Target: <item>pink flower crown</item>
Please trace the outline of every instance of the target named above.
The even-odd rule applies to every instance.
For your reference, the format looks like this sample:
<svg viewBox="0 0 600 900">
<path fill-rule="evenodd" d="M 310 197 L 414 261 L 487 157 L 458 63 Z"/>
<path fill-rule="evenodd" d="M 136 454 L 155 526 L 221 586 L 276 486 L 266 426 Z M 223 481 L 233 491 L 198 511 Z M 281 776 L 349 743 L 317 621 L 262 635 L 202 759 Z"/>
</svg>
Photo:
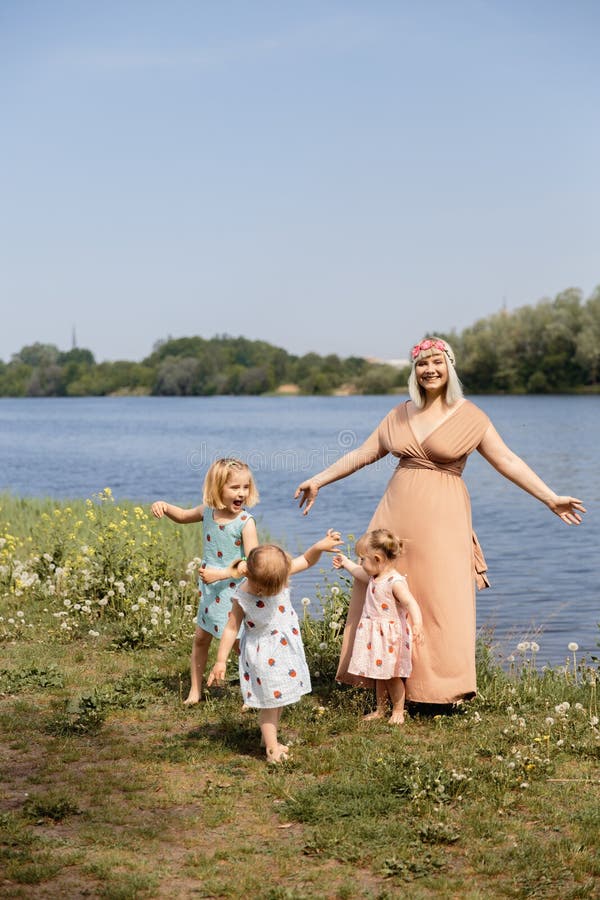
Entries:
<svg viewBox="0 0 600 900">
<path fill-rule="evenodd" d="M 414 362 L 421 352 L 435 348 L 436 349 L 442 351 L 447 355 L 451 362 L 455 362 L 452 357 L 443 341 L 439 340 L 426 339 L 412 347 L 411 353 L 411 357 Z"/>
</svg>

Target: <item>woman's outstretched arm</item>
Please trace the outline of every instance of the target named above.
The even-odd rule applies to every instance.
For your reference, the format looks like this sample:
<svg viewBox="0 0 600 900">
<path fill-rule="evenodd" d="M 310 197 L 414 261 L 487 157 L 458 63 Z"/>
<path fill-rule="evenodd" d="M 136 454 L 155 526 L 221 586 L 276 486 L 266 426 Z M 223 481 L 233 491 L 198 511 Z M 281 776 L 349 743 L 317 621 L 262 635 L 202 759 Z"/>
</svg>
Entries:
<svg viewBox="0 0 600 900">
<path fill-rule="evenodd" d="M 565 523 L 571 525 L 579 525 L 582 520 L 581 513 L 587 512 L 580 499 L 569 496 L 561 496 L 552 491 L 533 470 L 516 454 L 506 445 L 494 427 L 491 423 L 477 449 L 481 454 L 498 472 L 543 503 Z"/>
<path fill-rule="evenodd" d="M 299 507 L 305 506 L 303 514 L 307 515 L 315 501 L 321 487 L 344 478 L 367 465 L 371 464 L 386 455 L 388 451 L 381 444 L 377 428 L 360 447 L 347 453 L 334 463 L 324 470 L 301 483 L 296 490 L 294 497 L 296 499 L 300 498 Z"/>
</svg>

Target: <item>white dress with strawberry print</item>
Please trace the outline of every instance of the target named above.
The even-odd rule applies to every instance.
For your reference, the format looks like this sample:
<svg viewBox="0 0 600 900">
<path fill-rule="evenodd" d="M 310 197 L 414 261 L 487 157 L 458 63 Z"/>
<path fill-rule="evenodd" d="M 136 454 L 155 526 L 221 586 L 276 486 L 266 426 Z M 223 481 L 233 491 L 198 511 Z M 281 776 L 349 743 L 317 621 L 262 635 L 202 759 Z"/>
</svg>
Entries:
<svg viewBox="0 0 600 900">
<path fill-rule="evenodd" d="M 239 587 L 233 595 L 244 612 L 244 625 L 240 642 L 239 670 L 241 691 L 246 706 L 261 708 L 276 708 L 297 702 L 302 695 L 311 692 L 311 682 L 303 646 L 298 618 L 291 604 L 289 588 L 285 587 L 279 594 L 269 597 L 256 596 Z"/>
</svg>

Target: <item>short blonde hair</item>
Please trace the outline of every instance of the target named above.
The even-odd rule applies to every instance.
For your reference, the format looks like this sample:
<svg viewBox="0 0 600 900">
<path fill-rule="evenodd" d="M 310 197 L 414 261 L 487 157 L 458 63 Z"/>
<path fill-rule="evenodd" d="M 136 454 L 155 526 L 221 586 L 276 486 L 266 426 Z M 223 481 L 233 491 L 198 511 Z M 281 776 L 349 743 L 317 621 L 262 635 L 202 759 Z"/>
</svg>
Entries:
<svg viewBox="0 0 600 900">
<path fill-rule="evenodd" d="M 429 340 L 434 344 L 442 344 L 448 373 L 448 379 L 445 400 L 451 406 L 463 397 L 462 386 L 455 369 L 455 358 L 451 346 L 441 338 L 434 337 Z M 430 346 L 426 349 L 420 350 L 412 360 L 412 367 L 408 382 L 408 388 L 411 399 L 417 408 L 423 408 L 426 396 L 426 392 L 418 383 L 416 375 L 416 364 L 419 360 L 427 358 L 440 352 L 439 347 Z M 416 345 L 416 349 L 421 345 Z"/>
<path fill-rule="evenodd" d="M 223 509 L 225 505 L 223 501 L 223 489 L 229 478 L 233 472 L 247 472 L 250 486 L 249 493 L 245 505 L 250 508 L 259 502 L 259 494 L 251 472 L 247 464 L 237 458 L 221 458 L 212 463 L 207 472 L 203 487 L 203 502 L 211 508 L 216 509 Z"/>
<path fill-rule="evenodd" d="M 247 567 L 247 576 L 258 588 L 261 595 L 269 597 L 277 594 L 287 585 L 291 568 L 292 560 L 289 554 L 280 547 L 274 544 L 262 544 L 252 549 L 248 555 L 246 563 Z"/>
<path fill-rule="evenodd" d="M 378 552 L 382 554 L 389 560 L 394 560 L 404 552 L 404 547 L 403 542 L 387 529 L 375 529 L 362 535 L 356 543 L 356 552 L 358 556 L 364 556 L 370 553 Z"/>
</svg>

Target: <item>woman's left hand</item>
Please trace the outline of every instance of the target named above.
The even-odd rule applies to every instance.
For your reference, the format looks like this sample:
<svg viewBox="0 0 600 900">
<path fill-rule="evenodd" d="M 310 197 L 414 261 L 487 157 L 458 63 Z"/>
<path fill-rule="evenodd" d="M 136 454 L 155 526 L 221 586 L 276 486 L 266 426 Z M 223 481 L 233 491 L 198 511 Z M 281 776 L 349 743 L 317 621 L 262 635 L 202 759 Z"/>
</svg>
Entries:
<svg viewBox="0 0 600 900">
<path fill-rule="evenodd" d="M 569 525 L 578 525 L 582 522 L 582 517 L 580 513 L 584 513 L 587 511 L 579 499 L 568 496 L 557 496 L 554 500 L 548 503 L 549 508 L 553 512 L 564 522 Z"/>
</svg>

